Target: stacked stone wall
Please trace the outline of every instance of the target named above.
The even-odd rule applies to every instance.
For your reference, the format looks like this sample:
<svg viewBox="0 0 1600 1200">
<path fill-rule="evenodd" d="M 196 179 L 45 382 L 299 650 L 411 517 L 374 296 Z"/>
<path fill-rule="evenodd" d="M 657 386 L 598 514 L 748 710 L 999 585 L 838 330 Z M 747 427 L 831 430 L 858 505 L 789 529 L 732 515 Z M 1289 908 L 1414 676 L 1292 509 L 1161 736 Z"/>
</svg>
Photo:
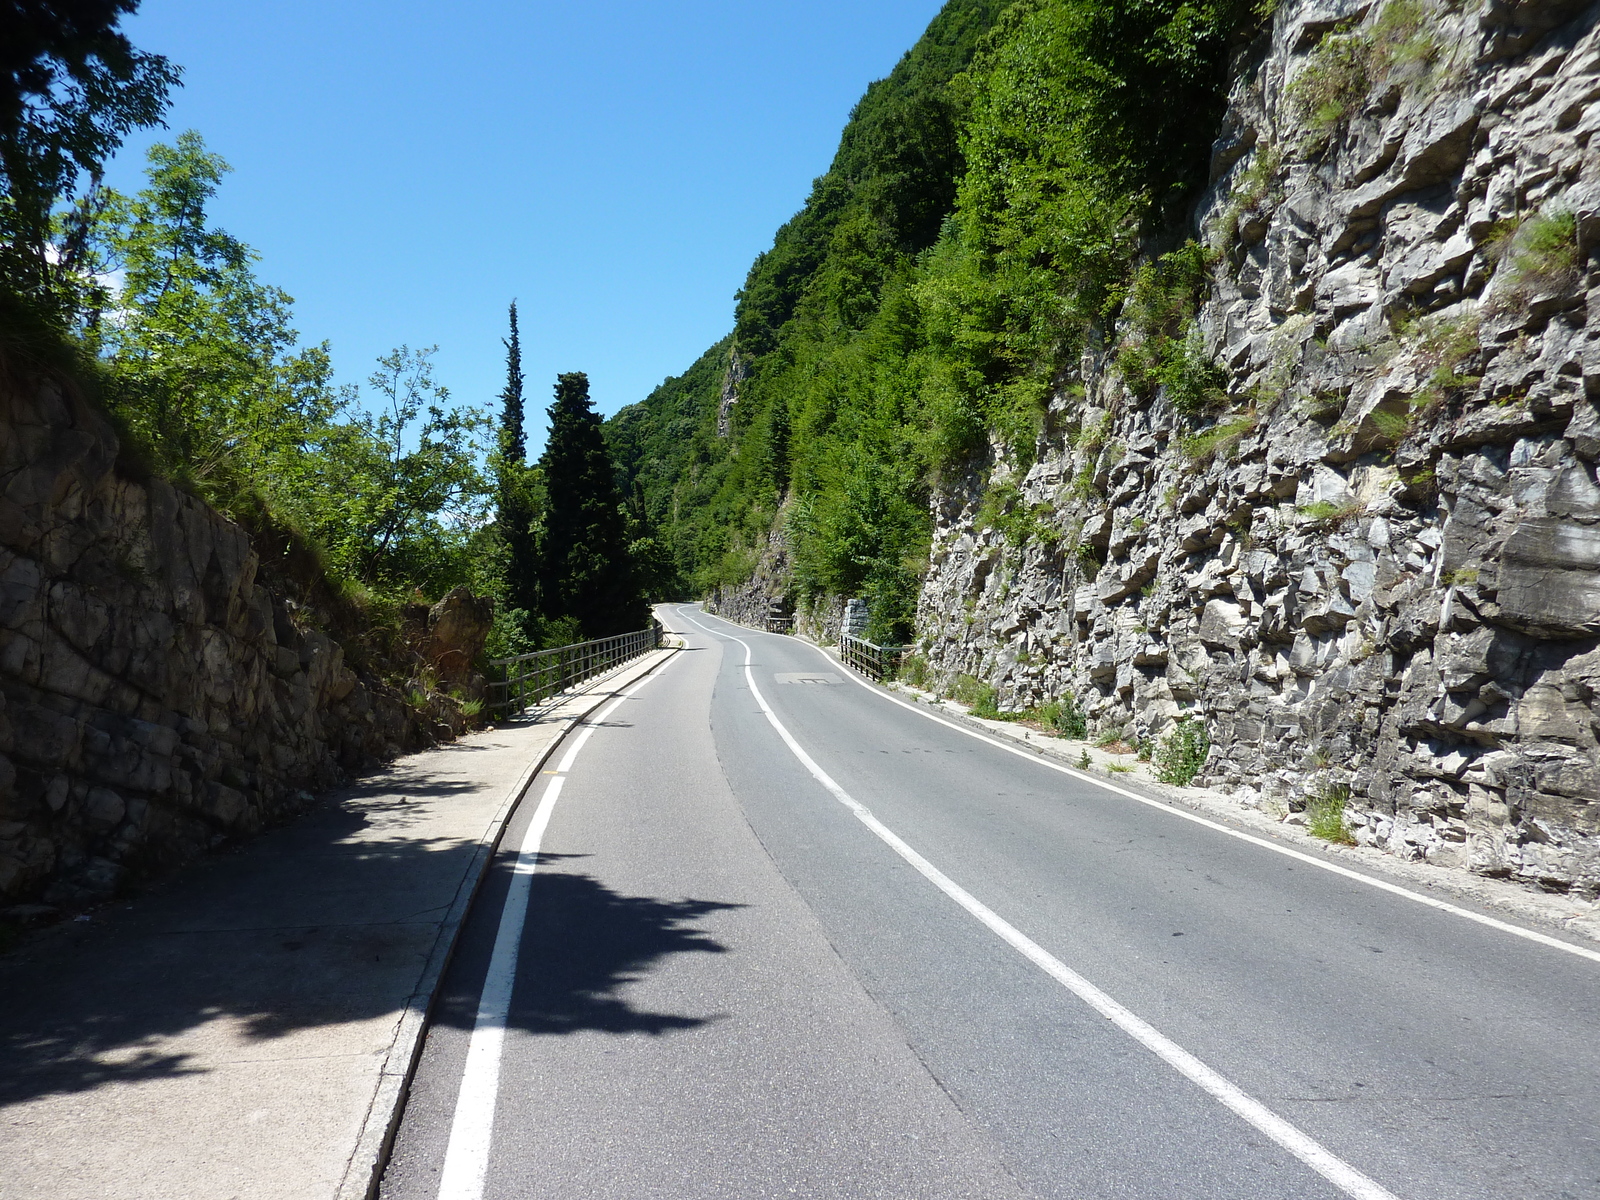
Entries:
<svg viewBox="0 0 1600 1200">
<path fill-rule="evenodd" d="M 104 417 L 67 382 L 0 380 L 0 916 L 39 904 L 69 908 L 111 895 L 134 878 L 157 874 L 231 839 L 246 836 L 305 807 L 316 791 L 373 762 L 450 734 L 436 714 L 420 713 L 374 675 L 356 670 L 312 609 L 268 585 L 247 532 L 184 491 L 119 466 L 119 439 Z M 442 630 L 475 605 L 457 596 Z"/>
</svg>

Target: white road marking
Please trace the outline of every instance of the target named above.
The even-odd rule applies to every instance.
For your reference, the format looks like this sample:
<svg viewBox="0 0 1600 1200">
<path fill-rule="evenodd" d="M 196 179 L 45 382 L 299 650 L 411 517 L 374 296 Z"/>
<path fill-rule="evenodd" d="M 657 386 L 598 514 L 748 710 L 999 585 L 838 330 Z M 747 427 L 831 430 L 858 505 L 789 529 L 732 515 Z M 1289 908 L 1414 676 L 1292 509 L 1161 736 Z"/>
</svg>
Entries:
<svg viewBox="0 0 1600 1200">
<path fill-rule="evenodd" d="M 568 772 L 596 727 L 657 674 L 651 673 L 623 690 L 612 703 L 585 724 L 585 728 L 564 754 L 537 807 L 519 847 L 474 1022 L 441 1175 L 439 1200 L 481 1200 L 484 1194 L 491 1147 L 503 1046 L 531 889 L 543 837 Z"/>
<path fill-rule="evenodd" d="M 1044 756 L 977 731 L 934 714 L 924 706 L 910 703 L 877 688 L 847 669 L 844 675 L 876 696 L 945 727 L 1018 757 L 1173 816 L 1340 876 L 1499 931 L 1600 963 L 1600 951 L 1562 940 L 1543 933 L 1507 922 L 1360 872 L 1209 819 L 1160 800 L 1141 795 L 1052 760 Z"/>
<path fill-rule="evenodd" d="M 809 755 L 777 717 L 754 681 L 751 646 L 738 637 L 722 634 L 745 649 L 744 671 L 749 688 L 763 714 L 790 750 L 813 777 L 872 832 L 929 881 L 1035 965 L 1200 1088 L 1356 1200 L 1397 1200 L 1393 1193 L 1345 1162 L 1290 1122 L 1282 1118 L 1049 953 L 940 871 L 845 791 Z M 714 632 L 683 613 L 706 633 Z"/>
</svg>

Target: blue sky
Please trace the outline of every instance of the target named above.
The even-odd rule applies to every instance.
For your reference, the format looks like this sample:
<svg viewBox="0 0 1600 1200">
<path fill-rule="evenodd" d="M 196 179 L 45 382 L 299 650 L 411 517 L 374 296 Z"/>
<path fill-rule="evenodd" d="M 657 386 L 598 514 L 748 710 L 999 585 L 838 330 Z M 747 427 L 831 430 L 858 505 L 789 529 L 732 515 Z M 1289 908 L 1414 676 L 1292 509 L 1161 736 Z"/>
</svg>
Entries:
<svg viewBox="0 0 1600 1200">
<path fill-rule="evenodd" d="M 941 0 L 589 0 L 585 3 L 377 0 L 147 0 L 125 27 L 136 46 L 165 54 L 185 69 L 164 131 L 135 134 L 107 173 L 114 187 L 136 187 L 149 142 L 193 127 L 234 166 L 213 209 L 216 221 L 260 252 L 258 275 L 293 294 L 303 340 L 330 339 L 340 381 L 364 381 L 376 356 L 399 344 L 439 345 L 435 372 L 457 401 L 490 405 L 504 382 L 505 305 L 519 299 L 533 445 L 542 441 L 543 413 L 557 371 L 587 370 L 597 407 L 609 414 L 683 369 L 731 327 L 733 296 L 751 263 L 829 163 L 848 112 L 869 82 L 886 74 L 939 10 Z"/>
</svg>

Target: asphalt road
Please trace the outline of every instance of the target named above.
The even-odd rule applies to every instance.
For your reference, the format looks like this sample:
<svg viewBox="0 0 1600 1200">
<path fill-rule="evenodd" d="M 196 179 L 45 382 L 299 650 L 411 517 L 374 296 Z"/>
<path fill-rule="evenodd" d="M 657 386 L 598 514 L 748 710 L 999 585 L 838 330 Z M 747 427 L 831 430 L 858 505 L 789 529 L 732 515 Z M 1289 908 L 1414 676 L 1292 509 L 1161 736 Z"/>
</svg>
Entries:
<svg viewBox="0 0 1600 1200">
<path fill-rule="evenodd" d="M 609 714 L 561 772 L 554 807 L 525 800 L 506 841 L 513 848 L 547 815 L 536 872 L 525 877 L 526 925 L 503 936 L 513 852 L 485 887 L 447 982 L 381 1193 L 391 1200 L 506 1198 L 1027 1197 L 1228 1200 L 1525 1198 L 1591 1200 L 1600 1195 L 1600 964 L 1427 907 L 1115 794 L 935 723 L 855 681 L 814 647 L 678 608 L 663 614 L 690 647 Z M 518 955 L 505 1020 L 479 1011 L 509 946 Z"/>
</svg>

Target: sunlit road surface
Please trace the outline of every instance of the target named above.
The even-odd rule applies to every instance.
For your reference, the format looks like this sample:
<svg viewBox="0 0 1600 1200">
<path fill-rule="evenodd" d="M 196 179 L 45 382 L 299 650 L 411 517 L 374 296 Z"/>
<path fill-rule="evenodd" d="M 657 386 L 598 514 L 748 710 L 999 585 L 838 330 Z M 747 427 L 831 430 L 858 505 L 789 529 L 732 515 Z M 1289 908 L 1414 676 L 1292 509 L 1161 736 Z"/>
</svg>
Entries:
<svg viewBox="0 0 1600 1200">
<path fill-rule="evenodd" d="M 936 722 L 853 678 L 814 646 L 733 626 L 687 606 L 663 612 L 689 648 L 577 736 L 523 802 L 451 971 L 382 1190 L 394 1200 L 506 1198 L 1117 1197 L 1195 1200 L 1503 1197 L 1591 1200 L 1600 1195 L 1600 961 L 1425 905 L 1129 798 Z"/>
</svg>

